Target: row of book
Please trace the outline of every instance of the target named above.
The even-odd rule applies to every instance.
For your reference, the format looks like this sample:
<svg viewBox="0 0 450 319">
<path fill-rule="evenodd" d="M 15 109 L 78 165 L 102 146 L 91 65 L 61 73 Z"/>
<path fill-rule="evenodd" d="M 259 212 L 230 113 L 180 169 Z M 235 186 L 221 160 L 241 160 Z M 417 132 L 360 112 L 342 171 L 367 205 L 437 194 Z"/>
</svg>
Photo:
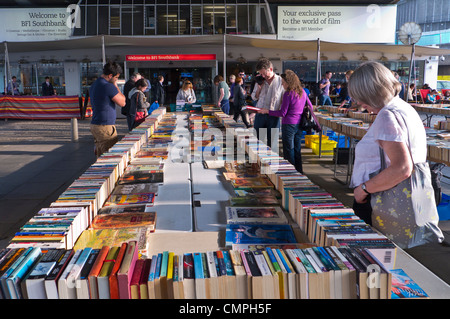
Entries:
<svg viewBox="0 0 450 319">
<path fill-rule="evenodd" d="M 166 113 L 164 107 L 154 111 L 137 131 L 127 135 L 101 156 L 82 174 L 48 207 L 40 210 L 15 234 L 10 243 L 9 248 L 29 247 L 56 248 L 71 249 L 80 235 L 92 222 L 101 208 L 105 205 L 121 204 L 127 195 L 121 194 L 119 190 L 112 193 L 117 184 L 125 184 L 130 173 L 140 171 L 142 167 L 127 165 L 135 159 L 136 154 L 146 142 Z M 141 196 L 140 201 L 150 205 L 154 200 L 153 192 L 148 192 L 145 196 Z M 162 170 L 161 164 L 155 164 L 153 168 Z"/>
<path fill-rule="evenodd" d="M 387 271 L 374 255 L 372 249 L 329 246 L 323 247 L 310 244 L 275 245 L 241 245 L 236 249 L 176 254 L 170 251 L 164 251 L 147 258 L 139 257 L 136 241 L 129 241 L 117 246 L 104 246 L 100 248 L 67 249 L 47 249 L 35 248 L 5 249 L 0 252 L 0 268 L 12 263 L 8 269 L 9 275 L 0 277 L 0 291 L 3 298 L 10 299 L 357 299 L 380 299 L 427 298 L 427 294 L 402 270 Z"/>
</svg>

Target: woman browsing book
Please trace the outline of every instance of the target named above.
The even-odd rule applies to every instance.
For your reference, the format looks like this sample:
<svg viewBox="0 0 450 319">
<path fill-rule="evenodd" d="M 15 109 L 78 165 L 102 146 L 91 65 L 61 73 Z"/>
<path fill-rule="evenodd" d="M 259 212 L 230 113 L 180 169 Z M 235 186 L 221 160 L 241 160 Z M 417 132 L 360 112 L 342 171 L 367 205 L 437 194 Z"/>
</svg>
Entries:
<svg viewBox="0 0 450 319">
<path fill-rule="evenodd" d="M 298 172 L 303 173 L 301 154 L 301 146 L 302 130 L 299 125 L 300 119 L 307 102 L 311 109 L 313 109 L 312 105 L 304 90 L 298 77 L 292 70 L 286 70 L 286 73 L 281 75 L 282 81 L 282 85 L 285 90 L 282 99 L 280 110 L 276 111 L 272 111 L 265 109 L 258 110 L 259 113 L 282 118 L 282 134 L 283 154 L 284 158 L 290 162 L 295 167 Z"/>
<path fill-rule="evenodd" d="M 192 104 L 196 102 L 196 96 L 191 81 L 187 80 L 185 80 L 176 97 L 176 101 L 182 100 L 186 102 L 184 103 Z"/>
<path fill-rule="evenodd" d="M 147 102 L 144 92 L 147 89 L 148 85 L 147 81 L 142 78 L 137 80 L 134 88 L 129 92 L 128 96 L 130 100 L 130 107 L 129 112 L 127 115 L 127 120 L 129 131 L 133 130 L 137 126 L 143 122 L 145 118 L 148 114 L 148 109 L 150 106 L 149 102 Z"/>
</svg>

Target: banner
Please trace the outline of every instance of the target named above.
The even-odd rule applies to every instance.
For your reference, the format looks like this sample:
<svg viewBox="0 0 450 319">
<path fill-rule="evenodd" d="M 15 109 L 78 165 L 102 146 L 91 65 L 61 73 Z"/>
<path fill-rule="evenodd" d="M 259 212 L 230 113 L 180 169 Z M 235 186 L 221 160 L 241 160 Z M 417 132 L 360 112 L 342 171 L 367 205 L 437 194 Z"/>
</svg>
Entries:
<svg viewBox="0 0 450 319">
<path fill-rule="evenodd" d="M 71 19 L 73 14 L 68 8 L 23 8 L 17 9 L 5 8 L 0 10 L 0 20 L 3 26 L 0 30 L 0 38 L 3 41 L 15 42 L 38 41 L 61 40 L 69 39 L 71 35 L 73 24 Z"/>
<path fill-rule="evenodd" d="M 281 40 L 315 40 L 319 39 L 324 41 L 344 43 L 395 43 L 395 38 L 397 11 L 397 5 L 382 6 L 376 5 L 369 5 L 367 6 L 282 6 L 278 7 L 278 28 L 277 37 Z"/>
</svg>

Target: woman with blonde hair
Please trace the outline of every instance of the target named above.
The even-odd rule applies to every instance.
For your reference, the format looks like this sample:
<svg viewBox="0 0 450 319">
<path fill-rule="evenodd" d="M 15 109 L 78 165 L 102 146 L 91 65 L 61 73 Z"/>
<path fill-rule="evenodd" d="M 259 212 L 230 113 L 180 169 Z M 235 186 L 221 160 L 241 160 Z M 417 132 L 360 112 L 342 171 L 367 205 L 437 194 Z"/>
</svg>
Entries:
<svg viewBox="0 0 450 319">
<path fill-rule="evenodd" d="M 401 85 L 389 69 L 380 63 L 371 61 L 363 64 L 355 70 L 349 80 L 349 93 L 352 99 L 372 113 L 377 114 L 376 118 L 364 136 L 356 145 L 354 167 L 350 185 L 354 190 L 354 209 L 356 214 L 367 223 L 375 227 L 403 248 L 408 248 L 428 242 L 442 242 L 444 236 L 438 226 L 438 217 L 427 159 L 427 148 L 426 135 L 422 120 L 414 108 L 399 97 Z"/>
<path fill-rule="evenodd" d="M 271 111 L 267 109 L 262 109 L 257 113 L 268 114 L 271 116 L 282 118 L 282 124 L 281 128 L 282 132 L 283 156 L 286 159 L 295 167 L 298 172 L 303 173 L 301 153 L 301 146 L 302 130 L 300 127 L 299 122 L 305 106 L 307 102 L 311 110 L 313 109 L 312 105 L 307 95 L 304 90 L 298 77 L 292 70 L 286 70 L 285 74 L 281 74 L 282 84 L 285 91 L 283 95 L 280 110 L 276 111 Z"/>
<path fill-rule="evenodd" d="M 192 104 L 196 102 L 196 98 L 191 81 L 187 80 L 186 79 L 183 83 L 181 88 L 180 88 L 176 97 L 176 101 L 181 100 L 185 101 L 185 103 Z"/>
</svg>

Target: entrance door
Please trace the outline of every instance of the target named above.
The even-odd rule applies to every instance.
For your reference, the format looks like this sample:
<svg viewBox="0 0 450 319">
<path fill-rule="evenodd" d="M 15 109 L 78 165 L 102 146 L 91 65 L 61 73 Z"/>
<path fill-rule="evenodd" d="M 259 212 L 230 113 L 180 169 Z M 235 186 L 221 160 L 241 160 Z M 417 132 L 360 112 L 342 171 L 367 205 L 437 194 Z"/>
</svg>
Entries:
<svg viewBox="0 0 450 319">
<path fill-rule="evenodd" d="M 211 76 L 212 72 L 212 68 L 187 68 L 176 67 L 172 68 L 138 68 L 138 72 L 144 76 L 144 77 L 149 79 L 152 85 L 157 82 L 158 75 L 162 75 L 164 78 L 164 85 L 166 92 L 166 104 L 175 104 L 178 91 L 181 87 L 182 82 L 186 79 L 190 80 L 193 85 L 194 91 L 196 95 L 197 103 L 213 103 L 213 95 L 212 93 L 213 85 Z"/>
</svg>

